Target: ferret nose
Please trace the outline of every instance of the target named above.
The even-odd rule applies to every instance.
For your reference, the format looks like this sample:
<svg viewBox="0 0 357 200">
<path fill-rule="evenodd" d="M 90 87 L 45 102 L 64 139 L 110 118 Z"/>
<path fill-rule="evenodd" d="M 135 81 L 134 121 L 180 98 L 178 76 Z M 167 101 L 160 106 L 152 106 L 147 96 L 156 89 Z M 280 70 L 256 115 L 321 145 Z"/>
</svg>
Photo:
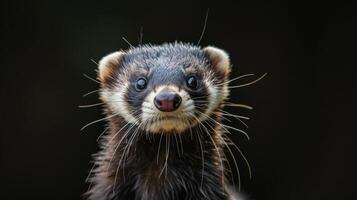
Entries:
<svg viewBox="0 0 357 200">
<path fill-rule="evenodd" d="M 180 105 L 182 100 L 180 96 L 174 92 L 160 92 L 154 99 L 154 103 L 157 108 L 161 111 L 166 112 L 171 112 L 176 110 Z"/>
</svg>

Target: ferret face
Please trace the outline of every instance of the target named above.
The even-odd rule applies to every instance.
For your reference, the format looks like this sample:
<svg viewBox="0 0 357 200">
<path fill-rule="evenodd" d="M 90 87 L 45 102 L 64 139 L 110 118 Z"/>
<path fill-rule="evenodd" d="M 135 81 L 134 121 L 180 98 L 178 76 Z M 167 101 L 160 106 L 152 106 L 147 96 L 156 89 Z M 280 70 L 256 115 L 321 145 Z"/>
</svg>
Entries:
<svg viewBox="0 0 357 200">
<path fill-rule="evenodd" d="M 115 52 L 105 57 L 100 61 L 99 68 L 99 77 L 102 89 L 101 98 L 106 104 L 111 113 L 119 115 L 125 119 L 128 123 L 135 123 L 142 129 L 150 133 L 180 133 L 188 129 L 198 123 L 210 117 L 211 114 L 228 95 L 227 82 L 230 70 L 230 66 L 227 54 L 223 51 L 213 47 L 201 48 L 189 45 L 176 43 L 174 44 L 166 44 L 159 46 L 148 46 L 133 48 L 126 52 Z"/>
</svg>

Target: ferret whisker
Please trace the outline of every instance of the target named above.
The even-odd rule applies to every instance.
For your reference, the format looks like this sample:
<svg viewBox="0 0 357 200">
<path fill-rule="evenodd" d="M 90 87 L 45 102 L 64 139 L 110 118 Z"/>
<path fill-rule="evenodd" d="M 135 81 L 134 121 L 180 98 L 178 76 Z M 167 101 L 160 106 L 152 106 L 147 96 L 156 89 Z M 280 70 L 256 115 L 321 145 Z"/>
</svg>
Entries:
<svg viewBox="0 0 357 200">
<path fill-rule="evenodd" d="M 115 187 L 116 189 L 115 185 L 116 187 L 117 177 L 118 173 L 121 166 L 121 163 L 119 162 L 118 166 L 117 164 L 114 180 L 112 193 L 115 194 Z M 121 155 L 121 156 L 120 162 L 121 160 L 123 157 L 125 151 L 126 149 L 127 143 L 124 150 L 124 151 Z M 123 180 L 125 183 L 125 176 L 123 173 L 124 178 L 123 176 Z M 119 147 L 119 146 L 120 145 L 116 146 Z"/>
<path fill-rule="evenodd" d="M 177 138 L 177 135 L 175 134 L 173 134 L 175 139 L 177 150 L 177 154 L 178 152 L 179 157 L 181 157 L 179 146 Z"/>
<path fill-rule="evenodd" d="M 224 106 L 233 107 L 238 107 L 245 108 L 251 110 L 253 109 L 253 107 L 243 104 L 239 104 L 228 102 L 227 102 L 223 104 Z"/>
<path fill-rule="evenodd" d="M 114 114 L 97 120 L 91 122 L 87 124 L 80 129 L 80 131 L 84 130 L 84 129 L 93 124 L 100 122 L 104 120 L 107 120 L 113 117 L 118 116 L 118 114 Z"/>
<path fill-rule="evenodd" d="M 202 189 L 203 184 L 203 180 L 205 168 L 205 164 L 204 151 L 204 146 L 202 144 L 202 140 L 201 142 L 200 136 L 199 134 L 195 134 L 198 139 L 200 146 L 201 154 L 202 164 L 201 175 L 201 179 L 200 188 Z M 201 127 L 199 124 L 198 126 L 199 128 L 202 133 L 202 131 Z M 192 128 L 190 127 L 191 137 L 192 135 Z M 190 113 L 190 116 L 193 116 L 195 119 L 196 115 L 195 117 L 194 115 Z M 198 123 L 200 123 L 197 118 L 196 119 Z"/>
<path fill-rule="evenodd" d="M 127 145 L 128 147 L 127 152 L 126 150 L 126 153 L 124 149 L 124 154 L 122 156 L 124 155 L 124 158 L 123 163 L 127 162 L 126 161 L 127 156 L 130 152 L 130 151 L 133 141 L 140 132 L 139 129 L 140 131 L 140 127 L 142 123 L 142 121 L 137 127 L 133 134 L 132 133 L 132 137 L 129 140 Z M 123 177 L 125 181 L 125 167 L 122 167 L 123 173 Z M 121 161 L 120 160 L 119 165 L 122 165 Z"/>
<path fill-rule="evenodd" d="M 234 146 L 240 154 L 244 160 L 248 168 L 248 171 L 250 179 L 252 179 L 252 172 L 251 167 L 248 160 L 241 150 L 240 149 L 228 136 L 222 135 L 225 136 L 226 139 L 229 140 L 230 143 L 228 144 Z"/>
<path fill-rule="evenodd" d="M 227 120 L 229 119 L 224 117 L 224 116 L 233 117 L 239 121 L 247 128 L 249 128 L 249 126 L 242 120 L 241 121 L 241 117 L 243 119 L 245 119 L 249 120 L 250 118 L 243 116 L 235 115 L 228 112 L 224 113 L 224 112 L 222 109 L 221 112 L 222 118 Z M 214 114 L 218 115 L 215 113 L 214 113 Z"/>
<path fill-rule="evenodd" d="M 139 45 L 142 45 L 143 39 L 143 26 L 141 26 L 140 29 L 139 41 Z"/>
<path fill-rule="evenodd" d="M 115 155 L 122 142 L 126 139 L 127 135 L 129 134 L 131 129 L 136 125 L 132 124 L 131 125 L 126 131 L 123 135 L 119 141 L 116 145 L 114 149 L 113 155 L 112 156 L 110 160 L 108 165 L 107 170 L 108 171 L 111 165 L 111 164 L 113 161 Z M 128 123 L 115 134 L 114 135 L 110 140 L 112 141 L 114 139 L 115 135 L 117 135 L 125 126 L 129 124 L 130 123 Z"/>
<path fill-rule="evenodd" d="M 221 116 L 223 120 L 225 120 L 229 122 L 233 122 L 228 118 L 223 116 Z M 214 113 L 213 114 L 217 116 L 219 115 L 215 113 Z"/>
<path fill-rule="evenodd" d="M 90 170 L 88 175 L 85 180 L 85 182 L 88 182 L 91 177 L 93 171 L 96 165 L 96 163 L 93 163 L 93 164 Z M 90 186 L 89 187 L 90 189 Z"/>
<path fill-rule="evenodd" d="M 157 160 L 157 165 L 159 165 L 159 158 L 161 143 L 163 135 L 163 134 L 161 131 L 160 137 L 158 149 L 157 153 L 157 157 L 156 162 Z"/>
<path fill-rule="evenodd" d="M 171 137 L 170 135 L 168 138 L 168 145 L 167 150 L 168 148 L 167 154 L 165 150 L 166 155 L 165 164 L 165 180 L 167 178 L 168 168 L 168 158 L 170 154 L 170 147 L 171 141 L 170 143 Z"/>
<path fill-rule="evenodd" d="M 204 95 L 200 96 L 191 98 L 191 100 L 204 99 L 210 96 L 208 95 Z"/>
<path fill-rule="evenodd" d="M 250 120 L 250 118 L 248 117 L 244 117 L 246 116 L 232 114 L 226 111 L 225 112 L 221 114 L 228 116 L 229 116 L 240 119 Z"/>
<path fill-rule="evenodd" d="M 122 167 L 122 164 L 123 156 L 126 156 L 126 151 L 128 147 L 129 146 L 130 146 L 131 137 L 132 138 L 136 136 L 135 131 L 130 137 L 127 143 L 126 144 L 122 154 L 121 153 L 121 157 L 118 165 L 116 170 L 115 177 L 114 181 L 113 194 L 115 193 L 114 189 L 115 189 L 116 182 L 119 169 L 121 166 L 123 169 L 123 180 L 125 183 L 125 175 L 124 171 L 125 167 Z M 136 126 L 135 125 L 134 123 L 127 132 L 129 133 L 132 128 Z M 139 126 L 138 125 L 136 130 L 137 130 Z M 118 146 L 120 145 L 119 143 Z"/>
<path fill-rule="evenodd" d="M 86 108 L 98 106 L 105 104 L 106 103 L 100 102 L 102 103 L 98 103 L 86 105 L 80 105 L 77 107 L 82 108 Z"/>
<path fill-rule="evenodd" d="M 122 102 L 126 103 L 130 102 L 134 102 L 136 100 L 127 99 L 125 100 L 120 100 L 122 101 L 117 100 L 111 101 L 114 102 Z"/>
<path fill-rule="evenodd" d="M 228 167 L 227 174 L 229 173 L 230 177 L 230 178 L 232 181 L 233 186 L 235 186 L 234 174 L 233 169 L 229 161 L 225 152 L 224 153 L 224 149 L 222 153 L 222 154 L 224 158 L 224 163 L 227 163 L 225 166 L 227 165 Z M 227 175 L 225 175 L 225 179 L 227 176 Z M 220 137 L 219 135 L 218 137 Z"/>
<path fill-rule="evenodd" d="M 223 186 L 224 184 L 224 167 L 222 157 L 220 152 L 214 140 L 210 134 L 209 133 L 208 129 L 204 126 L 202 122 L 201 121 L 202 127 L 206 130 L 205 132 L 209 137 L 212 142 L 217 153 L 219 158 L 219 160 L 221 167 L 222 184 Z"/>
<path fill-rule="evenodd" d="M 246 128 L 250 128 L 249 127 L 244 121 L 239 118 L 235 118 L 242 123 Z"/>
<path fill-rule="evenodd" d="M 131 47 L 135 47 L 124 37 L 121 38 Z"/>
<path fill-rule="evenodd" d="M 96 141 L 98 142 L 102 136 L 106 133 L 109 128 L 109 126 L 105 128 L 103 132 L 102 130 L 102 133 L 98 136 Z"/>
<path fill-rule="evenodd" d="M 208 115 L 202 112 L 198 111 L 196 112 L 198 112 L 209 120 L 210 120 L 214 121 L 217 125 L 221 126 L 226 132 L 230 133 L 230 131 L 224 126 L 220 123 L 216 121 L 216 120 L 212 118 Z"/>
<path fill-rule="evenodd" d="M 195 99 L 191 99 L 195 101 L 193 102 L 208 102 L 210 101 L 205 99 L 199 100 L 199 98 Z"/>
<path fill-rule="evenodd" d="M 165 180 L 167 177 L 167 168 L 168 168 L 167 164 L 168 166 L 167 162 L 169 158 L 170 152 L 170 147 L 171 141 L 170 143 L 171 137 L 171 136 L 165 138 L 168 138 L 169 142 L 168 141 L 169 145 L 167 147 L 167 154 L 165 149 L 166 156 L 165 163 Z"/>
<path fill-rule="evenodd" d="M 193 138 L 192 127 L 190 126 L 189 125 L 190 129 L 189 127 L 190 135 L 191 140 L 193 140 Z M 188 121 L 188 120 L 187 119 L 187 121 Z"/>
<path fill-rule="evenodd" d="M 229 163 L 225 153 L 223 152 L 222 151 L 224 158 L 225 156 L 225 160 L 227 163 L 230 171 L 232 182 L 233 180 L 233 184 L 235 184 L 234 181 L 233 175 L 233 171 L 231 166 L 230 163 Z M 237 166 L 236 161 L 235 163 L 236 169 L 238 174 L 239 186 L 239 192 L 240 190 L 240 175 L 238 165 Z M 208 120 L 203 123 L 206 123 L 212 130 L 215 129 L 211 126 L 213 125 L 213 126 L 215 125 L 211 124 L 209 120 Z M 221 135 L 220 137 L 218 134 L 218 136 L 221 140 L 222 142 L 226 142 L 223 140 L 222 141 Z M 235 155 L 231 154 L 234 160 L 235 160 L 234 156 Z"/>
<path fill-rule="evenodd" d="M 81 74 L 88 79 L 96 83 L 101 84 L 101 82 L 93 78 L 92 78 L 86 74 L 85 73 Z"/>
<path fill-rule="evenodd" d="M 219 160 L 221 167 L 222 185 L 224 182 L 224 170 L 223 161 L 218 148 L 214 141 L 212 137 L 209 133 L 209 130 L 205 127 L 203 123 L 205 122 L 201 122 L 196 116 L 192 115 L 196 120 L 197 121 L 199 126 L 203 126 L 201 127 L 204 128 L 205 131 L 204 132 L 208 135 L 214 146 L 219 158 Z M 201 131 L 203 130 L 201 129 L 200 129 Z"/>
<path fill-rule="evenodd" d="M 217 109 L 224 115 L 227 116 L 231 116 L 236 118 L 247 119 L 245 120 L 250 120 L 250 118 L 248 117 L 239 115 L 233 114 L 227 111 L 221 109 Z"/>
<path fill-rule="evenodd" d="M 167 150 L 167 140 L 168 136 L 165 137 L 165 143 L 166 141 L 165 145 L 166 143 L 165 148 L 165 162 L 160 171 L 159 176 L 160 178 L 162 174 L 163 173 L 166 166 L 166 162 Z"/>
<path fill-rule="evenodd" d="M 199 113 L 214 121 L 215 123 L 216 121 L 216 124 L 220 126 L 227 132 L 231 134 L 231 133 L 227 128 L 237 131 L 244 134 L 247 139 L 250 140 L 250 138 L 248 134 L 244 131 L 240 129 L 227 125 L 220 123 L 215 120 L 206 114 L 201 112 Z"/>
<path fill-rule="evenodd" d="M 88 191 L 92 188 L 93 182 L 91 181 L 92 177 L 92 174 L 94 169 L 97 165 L 98 164 L 94 162 L 91 168 L 91 170 L 90 170 L 88 175 L 85 180 L 86 183 L 90 182 L 88 187 L 87 190 Z"/>
<path fill-rule="evenodd" d="M 196 134 L 199 142 L 201 152 L 202 166 L 202 170 L 201 174 L 202 172 L 201 179 L 200 188 L 202 189 L 203 184 L 204 170 L 205 161 L 204 154 L 204 148 L 202 144 L 202 142 L 200 136 L 201 135 Z"/>
<path fill-rule="evenodd" d="M 133 126 L 136 124 L 127 123 L 122 127 L 110 138 L 109 142 L 112 142 L 118 135 L 123 129 L 129 125 Z M 125 134 L 124 135 L 125 137 Z"/>
<path fill-rule="evenodd" d="M 239 76 L 231 79 L 227 81 L 217 84 L 216 85 L 216 86 L 220 86 L 225 85 L 232 82 L 240 79 L 246 77 L 253 76 L 256 74 L 246 74 Z"/>
<path fill-rule="evenodd" d="M 238 190 L 240 193 L 241 189 L 241 177 L 238 165 L 234 155 L 231 149 L 227 143 L 222 136 L 218 136 L 221 137 L 221 141 L 222 141 L 229 151 L 232 158 L 234 162 L 238 178 Z"/>
<path fill-rule="evenodd" d="M 159 177 L 161 177 L 161 176 L 165 169 L 165 180 L 167 176 L 167 167 L 168 153 L 170 149 L 170 141 L 168 145 L 168 141 L 169 137 L 167 135 L 165 138 L 166 143 L 165 150 L 165 159 L 164 166 L 162 166 L 162 168 L 159 174 Z"/>
<path fill-rule="evenodd" d="M 230 129 L 237 131 L 244 134 L 245 137 L 249 140 L 250 140 L 250 138 L 248 134 L 244 131 L 240 129 L 227 125 L 222 124 L 220 125 Z"/>
<path fill-rule="evenodd" d="M 244 84 L 231 86 L 227 87 L 230 89 L 245 87 L 253 84 L 256 83 L 262 79 L 268 74 L 266 73 L 262 75 L 262 76 L 255 80 Z"/>
<path fill-rule="evenodd" d="M 199 45 L 202 39 L 206 29 L 208 17 L 209 11 L 209 9 L 207 9 L 207 10 L 204 23 L 203 29 L 201 33 L 200 37 L 197 43 L 197 45 Z"/>
<path fill-rule="evenodd" d="M 99 65 L 94 59 L 90 59 L 90 61 L 97 65 L 98 67 Z"/>
<path fill-rule="evenodd" d="M 184 153 L 182 140 L 181 135 L 181 134 L 179 134 L 179 138 L 181 150 L 181 154 L 183 157 Z M 187 123 L 186 125 L 188 125 Z M 186 119 L 186 121 L 187 121 L 187 120 Z"/>
<path fill-rule="evenodd" d="M 91 94 L 96 93 L 100 91 L 100 89 L 96 90 L 95 90 L 87 93 L 81 96 L 85 97 Z"/>
<path fill-rule="evenodd" d="M 143 104 L 142 108 L 145 108 L 151 110 L 149 111 L 153 111 L 153 108 L 149 106 L 144 106 Z"/>
</svg>

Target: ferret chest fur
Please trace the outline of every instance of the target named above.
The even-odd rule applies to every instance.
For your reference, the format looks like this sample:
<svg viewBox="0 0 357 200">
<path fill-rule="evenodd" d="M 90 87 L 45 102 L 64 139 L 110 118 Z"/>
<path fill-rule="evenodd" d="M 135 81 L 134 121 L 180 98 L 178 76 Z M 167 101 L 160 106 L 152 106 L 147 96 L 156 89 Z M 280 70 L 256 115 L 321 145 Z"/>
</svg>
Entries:
<svg viewBox="0 0 357 200">
<path fill-rule="evenodd" d="M 102 167 L 107 169 L 107 173 L 103 173 L 103 179 L 109 179 L 101 186 L 97 185 L 98 188 L 106 188 L 106 190 L 98 189 L 103 191 L 102 197 L 108 196 L 108 199 L 143 199 L 141 200 L 158 199 L 227 199 L 225 189 L 222 184 L 223 179 L 221 168 L 219 161 L 219 155 L 220 148 L 216 149 L 214 144 L 211 141 L 218 130 L 213 130 L 209 128 L 207 133 L 212 135 L 197 135 L 203 130 L 198 126 L 193 128 L 186 133 L 179 135 L 168 135 L 164 134 L 152 135 L 145 137 L 131 138 L 126 140 L 122 140 L 122 134 L 117 134 L 119 129 L 124 133 L 135 132 L 136 127 L 130 129 L 129 125 L 128 127 L 121 130 L 122 126 L 110 131 L 112 132 L 103 143 L 108 144 L 108 140 L 116 144 L 121 142 L 120 146 L 110 145 L 106 149 L 108 157 L 106 163 Z M 122 124 L 120 118 L 111 123 L 116 125 Z M 138 135 L 143 133 L 136 132 Z"/>
</svg>

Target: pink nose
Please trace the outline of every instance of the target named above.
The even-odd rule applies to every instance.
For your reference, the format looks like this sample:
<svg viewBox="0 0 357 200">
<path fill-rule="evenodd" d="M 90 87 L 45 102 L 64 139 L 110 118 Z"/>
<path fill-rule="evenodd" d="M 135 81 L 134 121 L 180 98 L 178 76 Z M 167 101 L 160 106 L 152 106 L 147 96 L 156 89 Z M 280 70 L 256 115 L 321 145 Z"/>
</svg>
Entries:
<svg viewBox="0 0 357 200">
<path fill-rule="evenodd" d="M 181 97 L 177 94 L 173 92 L 160 92 L 154 99 L 154 105 L 161 111 L 166 112 L 170 112 L 174 111 L 180 106 L 181 102 Z"/>
</svg>

